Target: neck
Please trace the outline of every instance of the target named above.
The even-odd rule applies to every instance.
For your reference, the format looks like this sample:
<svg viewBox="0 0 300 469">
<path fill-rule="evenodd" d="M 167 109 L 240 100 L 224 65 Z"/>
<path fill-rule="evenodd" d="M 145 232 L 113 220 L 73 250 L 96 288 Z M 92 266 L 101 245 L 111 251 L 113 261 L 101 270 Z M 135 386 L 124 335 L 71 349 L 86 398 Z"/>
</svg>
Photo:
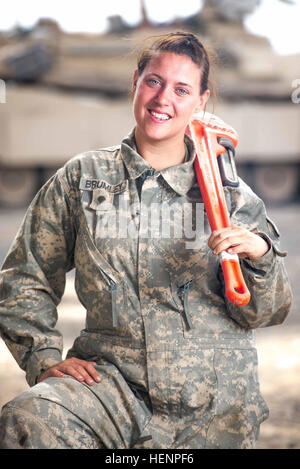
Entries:
<svg viewBox="0 0 300 469">
<path fill-rule="evenodd" d="M 183 138 L 179 142 L 161 141 L 148 141 L 140 137 L 138 132 L 135 132 L 135 139 L 137 147 L 138 153 L 150 164 L 152 168 L 160 170 L 183 163 L 185 159 L 186 152 L 186 148 Z"/>
</svg>

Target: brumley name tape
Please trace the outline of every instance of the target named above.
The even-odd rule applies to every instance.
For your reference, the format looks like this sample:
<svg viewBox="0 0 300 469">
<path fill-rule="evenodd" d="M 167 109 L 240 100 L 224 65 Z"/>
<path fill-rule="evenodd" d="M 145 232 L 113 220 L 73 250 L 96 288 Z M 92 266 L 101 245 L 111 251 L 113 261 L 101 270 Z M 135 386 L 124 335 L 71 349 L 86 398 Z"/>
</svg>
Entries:
<svg viewBox="0 0 300 469">
<path fill-rule="evenodd" d="M 81 178 L 79 188 L 82 190 L 88 190 L 92 191 L 98 189 L 104 189 L 108 192 L 114 193 L 114 194 L 122 192 L 125 190 L 128 184 L 128 181 L 126 180 L 116 185 L 112 185 L 103 180 L 93 179 Z"/>
</svg>

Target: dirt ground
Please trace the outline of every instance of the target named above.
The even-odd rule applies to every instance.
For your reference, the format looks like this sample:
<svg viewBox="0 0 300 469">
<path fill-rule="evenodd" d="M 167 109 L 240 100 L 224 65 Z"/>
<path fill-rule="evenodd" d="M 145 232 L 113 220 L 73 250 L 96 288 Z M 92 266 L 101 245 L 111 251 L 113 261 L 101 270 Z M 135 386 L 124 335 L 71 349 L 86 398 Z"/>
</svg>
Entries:
<svg viewBox="0 0 300 469">
<path fill-rule="evenodd" d="M 257 330 L 257 342 L 259 362 L 259 373 L 262 393 L 270 409 L 270 418 L 262 424 L 260 437 L 257 449 L 300 449 L 300 320 L 297 307 L 300 302 L 300 291 L 298 277 L 300 277 L 300 204 L 294 204 L 289 206 L 268 208 L 269 215 L 276 223 L 282 234 L 282 248 L 288 251 L 286 265 L 293 289 L 294 299 L 292 309 L 284 325 Z M 65 338 L 64 348 L 65 352 L 71 345 L 78 332 L 84 327 L 84 310 L 76 299 L 73 284 L 73 274 L 69 273 L 67 279 L 66 290 L 62 301 L 58 309 L 59 318 L 58 326 Z M 23 370 L 19 369 L 2 340 L 0 338 L 0 408 L 6 402 L 27 388 Z M 0 210 L 1 239 L 0 244 L 0 260 L 1 264 L 24 215 L 24 210 Z"/>
</svg>

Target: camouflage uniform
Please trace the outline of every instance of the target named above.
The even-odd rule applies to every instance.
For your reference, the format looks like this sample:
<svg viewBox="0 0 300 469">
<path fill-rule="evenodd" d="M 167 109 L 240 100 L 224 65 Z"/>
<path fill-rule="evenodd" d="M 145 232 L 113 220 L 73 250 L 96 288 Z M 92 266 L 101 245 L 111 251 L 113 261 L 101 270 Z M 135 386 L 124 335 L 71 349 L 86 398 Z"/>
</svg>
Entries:
<svg viewBox="0 0 300 469">
<path fill-rule="evenodd" d="M 264 235 L 271 248 L 258 260 L 242 259 L 241 264 L 246 282 L 251 292 L 251 302 L 241 308 L 224 300 L 224 282 L 218 259 L 207 246 L 210 230 L 193 169 L 194 147 L 186 136 L 187 156 L 184 164 L 156 171 L 136 152 L 133 132 L 120 146 L 82 154 L 69 161 L 37 194 L 3 266 L 0 308 L 2 337 L 26 375 L 30 388 L 5 406 L 2 411 L 0 447 L 8 448 L 253 448 L 262 421 L 267 418 L 268 410 L 259 390 L 254 328 L 278 324 L 284 320 L 290 307 L 291 293 L 282 257 L 286 255 L 279 250 L 279 234 L 275 226 L 267 217 L 263 203 L 242 180 L 238 188 L 224 188 L 232 222 Z M 49 378 L 38 384 L 36 380 L 42 371 L 62 360 L 62 337 L 55 327 L 57 319 L 56 307 L 63 295 L 66 272 L 76 267 L 75 285 L 78 296 L 87 311 L 85 327 L 66 356 L 98 362 L 96 367 L 103 381 L 90 387 L 71 378 Z M 186 213 L 180 210 L 184 205 L 194 226 L 191 234 L 176 231 Z M 171 233 L 162 232 L 159 227 L 168 217 L 168 209 L 171 215 L 163 228 Z M 197 228 L 199 218 L 204 223 Z M 154 215 L 149 217 L 150 206 Z"/>
</svg>

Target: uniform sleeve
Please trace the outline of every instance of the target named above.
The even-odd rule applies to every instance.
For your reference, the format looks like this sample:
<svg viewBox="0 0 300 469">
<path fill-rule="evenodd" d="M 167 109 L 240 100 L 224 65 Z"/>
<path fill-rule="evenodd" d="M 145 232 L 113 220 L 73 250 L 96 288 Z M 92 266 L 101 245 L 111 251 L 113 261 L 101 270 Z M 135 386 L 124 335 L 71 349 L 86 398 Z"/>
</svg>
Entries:
<svg viewBox="0 0 300 469">
<path fill-rule="evenodd" d="M 239 189 L 226 188 L 226 198 L 231 208 L 231 222 L 239 226 L 243 226 L 264 238 L 269 243 L 269 251 L 258 260 L 240 259 L 243 275 L 251 295 L 250 303 L 244 306 L 237 306 L 225 299 L 228 313 L 230 317 L 243 327 L 248 328 L 256 328 L 274 325 L 282 323 L 290 310 L 292 295 L 287 273 L 284 264 L 284 258 L 287 253 L 280 250 L 280 235 L 276 226 L 267 215 L 264 204 L 241 179 Z M 225 293 L 225 287 L 223 273 L 220 268 L 220 278 Z"/>
<path fill-rule="evenodd" d="M 22 225 L 4 262 L 0 276 L 0 329 L 2 337 L 20 367 L 26 371 L 26 379 L 30 386 L 34 385 L 41 372 L 62 360 L 62 338 L 60 333 L 55 327 L 57 320 L 57 306 L 64 292 L 66 272 L 73 268 L 73 250 L 75 238 L 75 233 L 68 195 L 64 187 L 60 171 L 54 177 L 50 179 L 34 198 L 27 212 Z"/>
</svg>

